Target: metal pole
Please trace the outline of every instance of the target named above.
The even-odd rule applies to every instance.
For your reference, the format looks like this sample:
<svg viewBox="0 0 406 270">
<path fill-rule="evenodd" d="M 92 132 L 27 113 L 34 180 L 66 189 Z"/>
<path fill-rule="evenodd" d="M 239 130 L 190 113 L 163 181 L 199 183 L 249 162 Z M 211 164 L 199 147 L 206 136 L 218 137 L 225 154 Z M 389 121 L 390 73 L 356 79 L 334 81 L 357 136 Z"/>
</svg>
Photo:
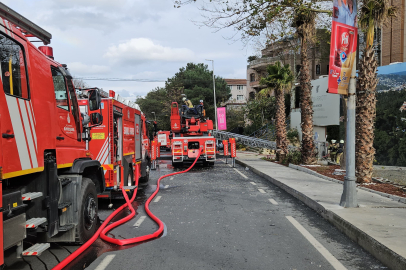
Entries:
<svg viewBox="0 0 406 270">
<path fill-rule="evenodd" d="M 214 67 L 214 60 L 210 60 L 206 59 L 206 61 L 210 61 L 212 62 L 213 78 L 213 86 L 214 98 L 214 102 L 215 118 L 215 127 L 217 131 L 217 114 L 216 99 L 215 84 Z"/>
<path fill-rule="evenodd" d="M 349 86 L 347 108 L 347 118 L 346 141 L 345 153 L 346 155 L 346 178 L 345 176 L 343 191 L 340 203 L 340 205 L 346 208 L 351 208 L 358 207 L 357 196 L 356 184 L 355 167 L 355 123 L 356 111 L 355 113 L 356 105 L 356 57 L 355 57 L 350 79 Z"/>
</svg>

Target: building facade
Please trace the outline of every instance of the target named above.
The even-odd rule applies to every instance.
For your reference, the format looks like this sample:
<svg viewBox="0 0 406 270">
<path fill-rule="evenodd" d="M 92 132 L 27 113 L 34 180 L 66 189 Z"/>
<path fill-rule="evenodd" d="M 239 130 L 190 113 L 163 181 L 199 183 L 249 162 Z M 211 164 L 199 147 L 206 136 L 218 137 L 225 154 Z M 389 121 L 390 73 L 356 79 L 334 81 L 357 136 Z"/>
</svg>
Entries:
<svg viewBox="0 0 406 270">
<path fill-rule="evenodd" d="M 245 79 L 225 79 L 226 82 L 231 92 L 231 96 L 229 100 L 224 103 L 223 105 L 227 107 L 227 109 L 234 108 L 239 108 L 246 105 L 249 96 L 247 90 L 247 80 Z"/>
<path fill-rule="evenodd" d="M 267 65 L 274 64 L 278 61 L 285 65 L 289 64 L 294 75 L 297 76 L 300 70 L 300 49 L 296 50 L 300 47 L 300 40 L 296 37 L 290 37 L 267 45 L 261 52 L 261 57 L 250 61 L 247 67 L 247 79 L 248 81 L 247 90 L 251 98 L 258 92 L 266 86 L 260 85 L 260 78 L 267 76 Z M 330 36 L 323 30 L 316 30 L 317 40 L 310 48 L 308 54 L 310 74 L 312 79 L 318 79 L 320 76 L 328 74 L 329 66 L 329 47 Z"/>
</svg>

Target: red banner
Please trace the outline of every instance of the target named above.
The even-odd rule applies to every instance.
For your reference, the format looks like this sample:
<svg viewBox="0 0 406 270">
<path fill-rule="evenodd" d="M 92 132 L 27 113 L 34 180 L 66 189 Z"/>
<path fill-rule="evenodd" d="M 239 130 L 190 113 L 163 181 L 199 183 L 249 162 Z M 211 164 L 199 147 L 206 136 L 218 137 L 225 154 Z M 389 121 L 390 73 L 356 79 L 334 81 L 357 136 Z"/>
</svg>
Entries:
<svg viewBox="0 0 406 270">
<path fill-rule="evenodd" d="M 328 93 L 347 95 L 349 82 L 355 58 L 356 58 L 357 40 L 356 15 L 356 1 L 352 0 L 339 0 L 334 1 L 333 18 L 332 25 L 330 51 L 329 72 Z"/>
</svg>

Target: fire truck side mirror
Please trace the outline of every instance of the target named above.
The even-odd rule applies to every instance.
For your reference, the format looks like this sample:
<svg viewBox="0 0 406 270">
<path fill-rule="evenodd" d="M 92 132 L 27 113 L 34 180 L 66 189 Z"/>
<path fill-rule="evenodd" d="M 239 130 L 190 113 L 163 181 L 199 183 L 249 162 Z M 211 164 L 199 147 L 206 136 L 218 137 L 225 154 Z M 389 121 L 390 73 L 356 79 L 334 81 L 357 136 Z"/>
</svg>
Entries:
<svg viewBox="0 0 406 270">
<path fill-rule="evenodd" d="M 101 97 L 98 91 L 96 90 L 90 90 L 88 95 L 89 97 L 89 110 L 92 111 L 99 110 L 101 105 Z"/>
<path fill-rule="evenodd" d="M 90 121 L 92 126 L 94 126 L 102 124 L 103 120 L 103 116 L 99 113 L 92 113 L 91 116 L 91 121 Z"/>
</svg>

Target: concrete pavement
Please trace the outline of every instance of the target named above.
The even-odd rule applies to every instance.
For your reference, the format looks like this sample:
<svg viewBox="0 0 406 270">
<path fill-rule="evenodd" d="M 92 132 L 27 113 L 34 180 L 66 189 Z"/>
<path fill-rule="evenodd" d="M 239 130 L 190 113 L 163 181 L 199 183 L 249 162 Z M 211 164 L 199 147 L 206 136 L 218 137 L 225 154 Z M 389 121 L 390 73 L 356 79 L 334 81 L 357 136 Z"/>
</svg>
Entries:
<svg viewBox="0 0 406 270">
<path fill-rule="evenodd" d="M 340 200 L 343 189 L 343 185 L 339 183 L 329 181 L 294 169 L 260 159 L 263 156 L 256 153 L 248 152 L 238 152 L 236 162 L 249 168 L 255 173 L 263 177 L 300 200 L 308 206 L 316 211 L 322 216 L 334 225 L 351 239 L 362 247 L 391 269 L 397 270 L 406 269 L 406 205 L 370 192 L 359 189 L 357 191 L 359 208 L 344 208 L 339 205 Z"/>
</svg>

